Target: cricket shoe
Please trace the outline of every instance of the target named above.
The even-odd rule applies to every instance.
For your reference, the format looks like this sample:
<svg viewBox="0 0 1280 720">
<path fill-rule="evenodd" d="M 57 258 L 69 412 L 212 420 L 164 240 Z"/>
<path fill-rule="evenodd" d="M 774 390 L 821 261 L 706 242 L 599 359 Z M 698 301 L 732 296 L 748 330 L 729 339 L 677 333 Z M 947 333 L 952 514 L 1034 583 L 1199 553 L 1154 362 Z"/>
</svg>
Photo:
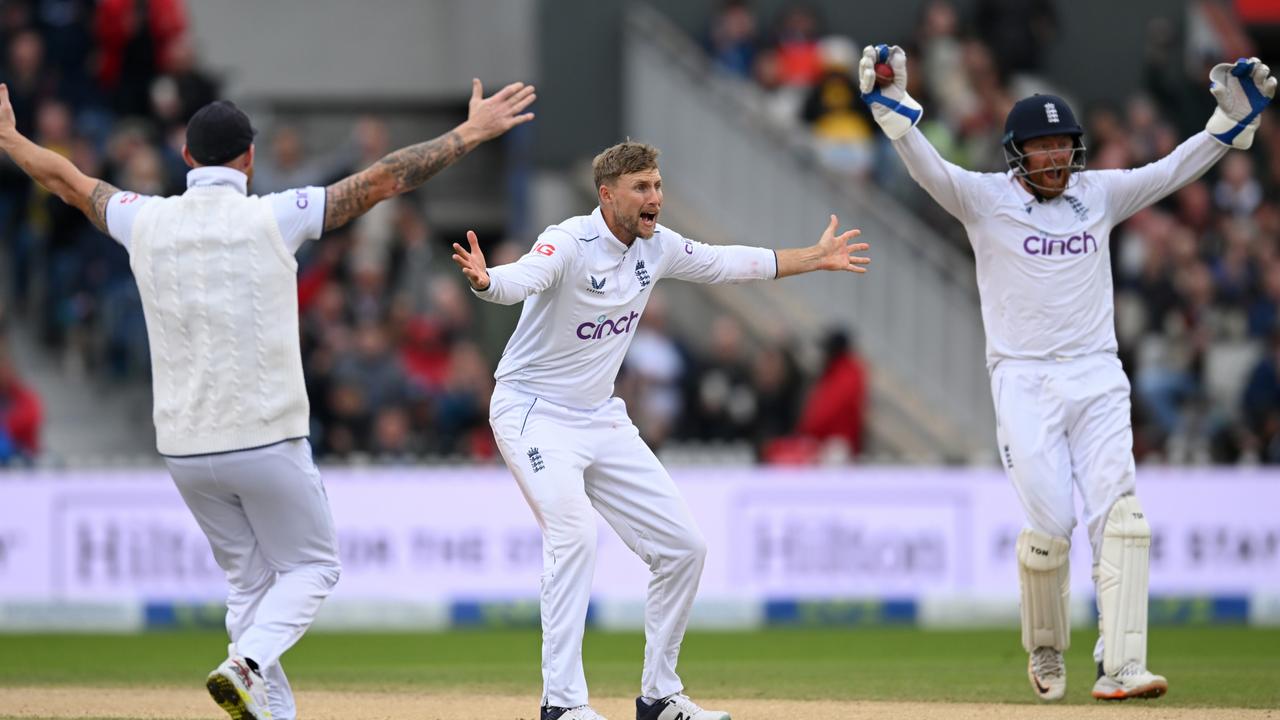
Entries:
<svg viewBox="0 0 1280 720">
<path fill-rule="evenodd" d="M 651 705 L 646 703 L 642 698 L 637 698 L 637 720 L 730 720 L 729 713 L 722 711 L 705 710 L 683 694 L 676 694 L 657 701 Z"/>
<path fill-rule="evenodd" d="M 232 655 L 208 675 L 206 686 L 214 701 L 235 720 L 271 720 L 272 716 L 270 711 L 265 681 L 257 670 L 252 669 L 246 659 L 237 655 Z"/>
<path fill-rule="evenodd" d="M 1037 648 L 1029 655 L 1028 668 L 1028 676 L 1032 686 L 1041 701 L 1051 702 L 1060 700 L 1064 697 L 1066 685 L 1066 672 L 1062 652 L 1051 647 L 1042 646 Z"/>
<path fill-rule="evenodd" d="M 1101 700 L 1125 700 L 1131 698 L 1158 698 L 1168 691 L 1168 683 L 1165 677 L 1151 673 L 1136 662 L 1129 662 L 1114 674 L 1107 674 L 1103 672 L 1101 663 L 1099 663 L 1099 676 L 1092 691 L 1092 697 Z"/>
<path fill-rule="evenodd" d="M 606 720 L 588 705 L 581 705 L 570 708 L 550 706 L 542 706 L 540 720 Z"/>
</svg>

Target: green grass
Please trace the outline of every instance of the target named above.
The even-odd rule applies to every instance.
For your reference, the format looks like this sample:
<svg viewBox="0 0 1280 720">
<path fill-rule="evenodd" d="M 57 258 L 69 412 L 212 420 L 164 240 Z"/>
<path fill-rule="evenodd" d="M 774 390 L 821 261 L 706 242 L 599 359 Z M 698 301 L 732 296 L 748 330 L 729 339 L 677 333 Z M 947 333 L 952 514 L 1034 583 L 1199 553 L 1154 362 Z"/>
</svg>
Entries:
<svg viewBox="0 0 1280 720">
<path fill-rule="evenodd" d="M 910 629 L 782 630 L 735 633 L 691 633 L 685 640 L 680 669 L 690 692 L 699 696 L 866 700 L 870 699 L 1034 703 L 1024 674 L 1026 661 L 1016 631 L 926 631 Z M 424 634 L 311 634 L 286 656 L 286 666 L 296 689 L 401 689 L 484 692 L 535 697 L 540 693 L 539 634 L 525 630 L 479 630 Z M 138 635 L 0 635 L 0 685 L 54 684 L 117 684 L 201 686 L 204 674 L 221 660 L 226 640 L 214 632 L 161 632 Z M 1233 627 L 1157 628 L 1150 641 L 1151 668 L 1170 677 L 1171 693 L 1160 704 L 1185 707 L 1280 707 L 1280 630 Z M 588 632 L 584 653 L 593 694 L 627 696 L 637 692 L 643 648 L 640 634 Z M 1086 703 L 1093 679 L 1092 633 L 1077 633 L 1068 656 L 1069 702 Z"/>
</svg>

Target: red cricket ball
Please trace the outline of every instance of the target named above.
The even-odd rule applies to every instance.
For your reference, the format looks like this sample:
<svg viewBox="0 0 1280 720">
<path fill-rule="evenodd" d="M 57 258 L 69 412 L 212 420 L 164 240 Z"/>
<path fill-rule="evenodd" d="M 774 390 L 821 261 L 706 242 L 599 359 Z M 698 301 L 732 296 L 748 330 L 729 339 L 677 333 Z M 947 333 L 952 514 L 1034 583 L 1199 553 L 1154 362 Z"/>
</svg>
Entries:
<svg viewBox="0 0 1280 720">
<path fill-rule="evenodd" d="M 885 87 L 891 84 L 894 79 L 894 72 L 891 66 L 886 63 L 877 63 L 874 67 L 876 82 L 879 87 Z"/>
</svg>

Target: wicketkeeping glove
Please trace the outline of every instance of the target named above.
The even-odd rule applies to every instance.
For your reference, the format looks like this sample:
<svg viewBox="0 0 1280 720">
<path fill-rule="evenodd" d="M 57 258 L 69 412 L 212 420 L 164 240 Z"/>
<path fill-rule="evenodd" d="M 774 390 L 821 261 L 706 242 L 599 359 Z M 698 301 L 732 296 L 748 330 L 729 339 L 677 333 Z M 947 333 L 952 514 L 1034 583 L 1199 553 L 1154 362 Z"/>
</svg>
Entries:
<svg viewBox="0 0 1280 720">
<path fill-rule="evenodd" d="M 1218 104 L 1205 129 L 1215 138 L 1226 145 L 1241 149 L 1247 149 L 1251 146 L 1254 134 L 1260 123 L 1260 114 L 1276 95 L 1277 79 L 1270 76 L 1270 69 L 1255 57 L 1216 65 L 1210 72 L 1210 90 Z"/>
<path fill-rule="evenodd" d="M 858 77 L 862 99 L 870 106 L 873 116 L 888 137 L 895 140 L 906 134 L 922 117 L 922 108 L 906 91 L 907 73 L 905 52 L 898 46 L 881 45 L 865 47 L 859 64 Z M 893 82 L 882 88 L 877 86 L 874 67 L 878 63 L 888 63 L 894 72 Z"/>
</svg>

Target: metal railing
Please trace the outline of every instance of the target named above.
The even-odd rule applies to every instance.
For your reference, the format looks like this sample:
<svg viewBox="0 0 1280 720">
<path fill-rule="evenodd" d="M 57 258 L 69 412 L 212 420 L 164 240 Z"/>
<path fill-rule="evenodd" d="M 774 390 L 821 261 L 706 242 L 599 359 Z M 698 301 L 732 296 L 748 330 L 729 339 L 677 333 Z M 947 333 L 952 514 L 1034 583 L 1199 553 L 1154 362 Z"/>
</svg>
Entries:
<svg viewBox="0 0 1280 720">
<path fill-rule="evenodd" d="M 713 70 L 698 46 L 654 9 L 638 4 L 629 11 L 623 33 L 624 126 L 630 137 L 659 146 L 668 206 L 684 210 L 674 216 L 702 240 L 778 248 L 796 247 L 816 239 L 831 212 L 840 216 L 842 227 L 858 226 L 873 247 L 871 272 L 861 277 L 829 272 L 779 284 L 769 310 L 786 315 L 788 324 L 800 331 L 841 324 L 856 330 L 861 351 L 873 366 L 876 401 L 905 431 L 918 433 L 940 458 L 971 459 L 991 453 L 994 419 L 984 361 L 984 341 L 972 260 L 870 183 L 856 183 L 839 178 L 816 163 L 804 133 L 780 130 L 762 115 L 762 90 Z"/>
</svg>

